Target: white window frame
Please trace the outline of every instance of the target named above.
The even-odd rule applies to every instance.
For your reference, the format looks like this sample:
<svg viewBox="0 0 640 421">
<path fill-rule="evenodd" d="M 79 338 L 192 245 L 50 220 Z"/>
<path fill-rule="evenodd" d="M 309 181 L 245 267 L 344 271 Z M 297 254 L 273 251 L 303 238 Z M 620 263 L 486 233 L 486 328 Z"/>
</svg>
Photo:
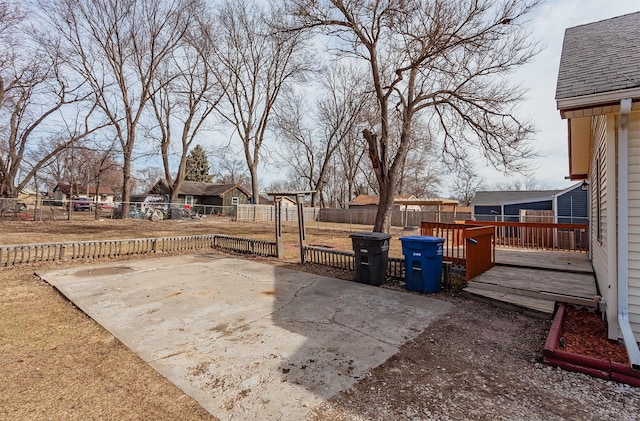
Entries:
<svg viewBox="0 0 640 421">
<path fill-rule="evenodd" d="M 234 195 L 231 199 L 231 204 L 234 205 L 238 205 L 239 203 L 239 197 L 235 196 Z"/>
<path fill-rule="evenodd" d="M 190 195 L 186 195 L 188 196 L 185 196 L 185 205 L 193 206 L 194 197 Z"/>
</svg>

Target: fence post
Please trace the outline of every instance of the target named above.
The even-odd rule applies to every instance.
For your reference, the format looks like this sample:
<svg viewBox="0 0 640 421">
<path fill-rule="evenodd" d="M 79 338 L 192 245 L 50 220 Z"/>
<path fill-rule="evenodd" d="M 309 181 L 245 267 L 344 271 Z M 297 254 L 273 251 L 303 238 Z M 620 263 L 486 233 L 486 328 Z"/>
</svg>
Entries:
<svg viewBox="0 0 640 421">
<path fill-rule="evenodd" d="M 64 260 L 65 250 L 65 244 L 61 244 L 60 246 L 59 255 L 59 260 Z"/>
</svg>

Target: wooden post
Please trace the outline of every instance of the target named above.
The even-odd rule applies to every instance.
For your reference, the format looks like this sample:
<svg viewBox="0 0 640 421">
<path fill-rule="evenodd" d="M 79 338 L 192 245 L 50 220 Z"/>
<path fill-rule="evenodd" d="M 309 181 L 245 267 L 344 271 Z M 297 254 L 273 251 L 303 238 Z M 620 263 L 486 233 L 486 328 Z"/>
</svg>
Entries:
<svg viewBox="0 0 640 421">
<path fill-rule="evenodd" d="M 278 259 L 281 259 L 283 257 L 282 244 L 282 231 L 281 218 L 282 200 L 282 196 L 274 196 L 275 216 L 276 247 L 276 254 Z"/>
<path fill-rule="evenodd" d="M 304 264 L 305 262 L 306 232 L 304 220 L 304 209 L 303 204 L 304 198 L 304 194 L 296 194 L 296 200 L 298 212 L 298 223 L 299 231 L 300 247 L 301 263 Z"/>
</svg>

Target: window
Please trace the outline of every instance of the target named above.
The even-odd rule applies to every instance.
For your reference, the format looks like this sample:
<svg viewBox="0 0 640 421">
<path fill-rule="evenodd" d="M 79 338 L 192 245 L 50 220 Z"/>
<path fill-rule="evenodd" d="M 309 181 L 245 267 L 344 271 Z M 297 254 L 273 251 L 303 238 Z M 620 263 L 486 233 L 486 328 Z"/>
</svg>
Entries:
<svg viewBox="0 0 640 421">
<path fill-rule="evenodd" d="M 232 205 L 238 205 L 239 203 L 239 197 L 232 197 L 231 202 Z"/>
<path fill-rule="evenodd" d="M 193 204 L 194 199 L 193 196 L 188 196 L 190 195 L 186 196 L 185 197 L 185 205 L 192 206 Z"/>
</svg>

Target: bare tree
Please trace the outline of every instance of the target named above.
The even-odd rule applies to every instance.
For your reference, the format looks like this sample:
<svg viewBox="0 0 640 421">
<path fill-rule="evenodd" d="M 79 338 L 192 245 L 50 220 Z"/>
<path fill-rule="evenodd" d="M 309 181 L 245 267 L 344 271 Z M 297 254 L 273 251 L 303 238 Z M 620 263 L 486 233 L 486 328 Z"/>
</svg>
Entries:
<svg viewBox="0 0 640 421">
<path fill-rule="evenodd" d="M 90 141 L 67 146 L 44 165 L 39 176 L 40 180 L 52 188 L 57 184 L 76 182 L 86 185 L 99 183 L 113 188 L 116 177 L 118 184 L 121 179 L 120 164 L 115 157 L 115 144 L 100 145 L 94 138 Z M 36 150 L 31 155 L 37 155 L 40 150 Z"/>
<path fill-rule="evenodd" d="M 366 0 L 355 2 L 336 0 L 287 0 L 282 7 L 298 20 L 290 31 L 319 28 L 335 38 L 339 53 L 364 61 L 370 69 L 369 81 L 375 94 L 377 105 L 376 125 L 363 131 L 380 192 L 380 202 L 373 231 L 389 232 L 391 209 L 401 167 L 405 161 L 411 141 L 415 138 L 414 122 L 421 118 L 431 123 L 434 133 L 441 133 L 444 157 L 451 163 L 466 156 L 470 148 L 478 149 L 492 165 L 520 170 L 530 150 L 527 140 L 532 131 L 532 127 L 513 116 L 512 109 L 522 98 L 522 91 L 499 77 L 529 60 L 537 51 L 523 27 L 523 19 L 538 4 L 539 0 L 457 0 L 423 1 Z"/>
<path fill-rule="evenodd" d="M 227 184 L 237 184 L 248 190 L 251 190 L 251 180 L 248 174 L 246 162 L 242 159 L 236 158 L 236 155 L 227 148 L 221 148 L 215 160 L 216 164 L 215 165 L 214 178 L 216 183 Z"/>
<path fill-rule="evenodd" d="M 214 69 L 219 81 L 225 86 L 223 106 L 218 107 L 220 115 L 233 126 L 243 145 L 244 154 L 251 180 L 253 198 L 259 203 L 259 190 L 258 167 L 265 137 L 275 102 L 286 84 L 305 71 L 308 65 L 302 58 L 305 36 L 301 33 L 286 34 L 272 30 L 269 24 L 281 18 L 275 13 L 268 14 L 255 3 L 245 0 L 227 1 L 219 8 L 211 33 L 217 31 L 219 35 L 216 46 L 216 53 L 210 64 Z"/>
<path fill-rule="evenodd" d="M 311 196 L 311 206 L 326 206 L 324 188 L 331 168 L 334 155 L 342 143 L 346 141 L 355 128 L 363 122 L 362 113 L 370 98 L 360 82 L 363 75 L 354 66 L 339 66 L 326 70 L 321 86 L 324 94 L 317 100 L 315 108 L 311 106 L 303 98 L 309 93 L 303 92 L 296 97 L 290 96 L 276 108 L 276 129 L 286 148 L 286 159 L 292 166 L 297 176 L 306 181 L 308 189 L 317 191 Z"/>
<path fill-rule="evenodd" d="M 413 195 L 419 198 L 437 197 L 439 189 L 442 183 L 443 168 L 440 161 L 436 143 L 434 140 L 429 127 L 420 121 L 414 122 L 414 134 L 411 139 L 406 157 L 400 168 L 397 185 L 395 193 L 402 195 Z"/>
<path fill-rule="evenodd" d="M 549 189 L 549 186 L 534 177 L 525 177 L 523 178 L 515 178 L 504 180 L 506 181 L 496 182 L 494 185 L 494 190 L 499 191 L 520 191 L 545 190 Z"/>
<path fill-rule="evenodd" d="M 43 0 L 39 0 L 43 14 L 48 18 L 48 23 L 56 32 L 64 49 L 63 54 L 70 59 L 76 73 L 87 80 L 96 99 L 98 106 L 112 126 L 122 154 L 122 174 L 123 217 L 127 217 L 132 184 L 131 174 L 133 153 L 137 138 L 137 130 L 147 104 L 158 87 L 154 83 L 161 66 L 183 38 L 190 18 L 194 0 L 175 0 L 171 1 L 155 0 L 62 0 L 53 3 Z"/>
<path fill-rule="evenodd" d="M 346 184 L 346 188 L 344 193 L 336 202 L 342 207 L 346 207 L 348 202 L 360 194 L 362 189 L 358 189 L 358 185 L 364 184 L 361 178 L 364 177 L 364 167 L 366 148 L 364 144 L 364 139 L 354 130 L 348 134 L 347 138 L 340 146 L 337 153 L 336 165 L 337 171 L 343 179 Z"/>
<path fill-rule="evenodd" d="M 37 172 L 53 157 L 68 146 L 80 141 L 104 125 L 92 120 L 93 108 L 83 88 L 84 82 L 71 79 L 65 75 L 65 60 L 56 47 L 45 49 L 34 38 L 22 11 L 10 2 L 0 2 L 0 196 L 15 197 L 33 178 Z M 37 149 L 39 154 L 31 153 Z"/>
<path fill-rule="evenodd" d="M 472 167 L 468 166 L 460 169 L 457 173 L 457 175 L 452 178 L 452 184 L 450 190 L 453 197 L 459 201 L 462 206 L 470 206 L 477 191 L 482 190 L 484 187 L 483 179 L 478 175 Z"/>
<path fill-rule="evenodd" d="M 164 175 L 164 169 L 159 167 L 153 166 L 146 166 L 136 171 L 134 180 L 137 189 L 137 193 L 143 194 L 144 193 L 148 193 L 151 189 Z"/>
<path fill-rule="evenodd" d="M 205 127 L 205 123 L 221 98 L 221 90 L 208 65 L 212 55 L 212 45 L 207 38 L 202 36 L 201 29 L 207 30 L 206 26 L 193 24 L 184 40 L 175 51 L 168 55 L 162 72 L 158 72 L 153 79 L 154 88 L 150 100 L 158 125 L 153 132 L 153 137 L 159 137 L 165 177 L 172 202 L 176 200 L 180 188 L 185 178 L 188 153 L 194 141 Z M 177 170 L 174 177 L 170 168 L 172 155 L 177 158 Z M 172 149 L 177 149 L 176 153 L 172 153 Z M 173 140 L 177 137 L 178 141 Z"/>
<path fill-rule="evenodd" d="M 442 169 L 434 154 L 428 149 L 418 147 L 410 149 L 404 163 L 401 167 L 398 186 L 397 190 L 397 194 L 404 195 L 412 195 L 418 198 L 433 198 L 438 196 L 440 187 L 442 183 Z"/>
</svg>

